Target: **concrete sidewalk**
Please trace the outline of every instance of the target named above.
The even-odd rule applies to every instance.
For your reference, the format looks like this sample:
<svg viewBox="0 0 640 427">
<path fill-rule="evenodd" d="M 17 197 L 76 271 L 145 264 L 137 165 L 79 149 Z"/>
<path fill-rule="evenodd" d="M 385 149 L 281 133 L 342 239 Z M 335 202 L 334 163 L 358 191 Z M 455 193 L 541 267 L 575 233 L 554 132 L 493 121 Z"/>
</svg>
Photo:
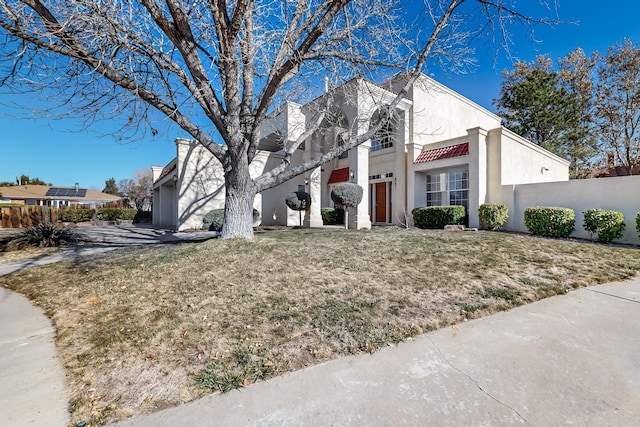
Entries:
<svg viewBox="0 0 640 427">
<path fill-rule="evenodd" d="M 344 358 L 292 373 L 224 395 L 212 395 L 185 405 L 118 423 L 114 426 L 321 426 L 507 426 L 511 425 L 548 426 L 572 425 L 581 426 L 640 426 L 640 278 L 629 282 L 608 284 L 579 290 L 418 337 L 415 341 L 388 348 L 371 355 Z"/>
<path fill-rule="evenodd" d="M 67 409 L 68 397 L 65 386 L 65 374 L 57 358 L 54 342 L 55 333 L 49 320 L 40 309 L 32 305 L 29 299 L 0 287 L 0 426 L 65 426 L 70 422 Z"/>
</svg>

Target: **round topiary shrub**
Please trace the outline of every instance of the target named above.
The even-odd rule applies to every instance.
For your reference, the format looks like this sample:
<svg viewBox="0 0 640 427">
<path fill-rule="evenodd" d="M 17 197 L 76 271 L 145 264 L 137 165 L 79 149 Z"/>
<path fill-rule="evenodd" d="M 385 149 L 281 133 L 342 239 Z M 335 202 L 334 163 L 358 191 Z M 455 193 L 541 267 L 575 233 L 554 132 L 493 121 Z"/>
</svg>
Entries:
<svg viewBox="0 0 640 427">
<path fill-rule="evenodd" d="M 593 235 L 593 233 L 598 233 L 598 242 L 607 243 L 622 237 L 625 226 L 623 213 L 611 210 L 595 209 L 589 209 L 584 212 L 584 222 L 583 227 Z"/>
<path fill-rule="evenodd" d="M 573 209 L 556 207 L 531 207 L 526 209 L 524 213 L 525 225 L 530 232 L 537 235 L 552 237 L 561 237 L 565 238 L 571 235 L 575 228 L 575 214 Z"/>
<path fill-rule="evenodd" d="M 505 223 L 508 217 L 508 206 L 501 204 L 483 204 L 479 206 L 478 211 L 481 226 L 490 230 L 500 230 Z"/>
<path fill-rule="evenodd" d="M 300 211 L 305 210 L 310 207 L 311 203 L 311 197 L 309 193 L 302 191 L 291 192 L 286 198 L 285 201 L 287 206 L 291 209 L 296 211 Z"/>
<path fill-rule="evenodd" d="M 224 209 L 214 209 L 206 214 L 203 219 L 203 229 L 211 231 L 216 231 L 220 232 L 222 230 L 224 223 Z M 253 219 L 254 223 L 260 219 L 260 215 L 259 211 L 254 208 L 253 211 Z"/>
<path fill-rule="evenodd" d="M 363 196 L 363 188 L 359 185 L 352 183 L 341 183 L 335 185 L 332 190 L 330 196 L 332 200 L 336 204 L 349 207 L 357 207 L 362 200 Z"/>
</svg>

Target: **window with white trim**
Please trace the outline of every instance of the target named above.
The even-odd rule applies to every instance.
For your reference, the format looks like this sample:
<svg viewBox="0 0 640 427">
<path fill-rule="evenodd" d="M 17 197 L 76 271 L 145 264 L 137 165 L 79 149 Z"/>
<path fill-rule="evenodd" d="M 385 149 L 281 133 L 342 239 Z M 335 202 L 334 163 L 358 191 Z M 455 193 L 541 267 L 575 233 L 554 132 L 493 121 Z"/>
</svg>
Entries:
<svg viewBox="0 0 640 427">
<path fill-rule="evenodd" d="M 468 208 L 469 193 L 468 170 L 457 170 L 427 175 L 426 184 L 426 206 L 460 205 Z"/>
</svg>

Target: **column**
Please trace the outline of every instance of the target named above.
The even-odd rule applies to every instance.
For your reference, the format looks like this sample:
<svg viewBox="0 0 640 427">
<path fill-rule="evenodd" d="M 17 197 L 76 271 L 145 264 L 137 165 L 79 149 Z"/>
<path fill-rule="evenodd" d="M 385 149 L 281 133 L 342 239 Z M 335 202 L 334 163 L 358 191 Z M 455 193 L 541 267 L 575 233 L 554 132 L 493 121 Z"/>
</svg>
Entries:
<svg viewBox="0 0 640 427">
<path fill-rule="evenodd" d="M 349 155 L 349 160 L 350 174 L 353 174 L 351 181 L 361 186 L 363 190 L 363 197 L 361 203 L 355 208 L 349 208 L 349 228 L 362 229 L 371 229 L 371 222 L 369 214 L 369 181 L 368 177 L 369 171 L 369 157 L 370 141 L 367 141 L 362 144 L 350 150 Z"/>
<path fill-rule="evenodd" d="M 487 190 L 487 131 L 479 127 L 467 130 L 469 138 L 469 152 L 470 156 L 469 161 L 469 206 L 468 210 L 469 222 L 469 227 L 479 227 L 479 222 L 478 209 L 480 205 L 486 202 Z"/>
</svg>

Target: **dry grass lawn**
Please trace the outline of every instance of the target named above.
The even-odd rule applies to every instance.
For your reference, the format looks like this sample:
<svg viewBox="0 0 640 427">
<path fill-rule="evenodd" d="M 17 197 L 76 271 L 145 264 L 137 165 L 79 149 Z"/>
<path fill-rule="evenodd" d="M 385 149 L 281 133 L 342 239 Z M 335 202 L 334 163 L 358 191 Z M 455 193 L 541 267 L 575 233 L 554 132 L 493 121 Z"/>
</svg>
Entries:
<svg viewBox="0 0 640 427">
<path fill-rule="evenodd" d="M 98 425 L 189 401 L 211 391 L 224 391 L 344 355 L 370 352 L 418 334 L 587 285 L 629 278 L 640 269 L 639 250 L 502 233 L 388 230 L 360 231 L 329 230 L 321 231 L 297 230 L 259 233 L 252 242 L 211 240 L 205 242 L 131 248 L 89 259 L 84 258 L 36 268 L 0 277 L 0 285 L 22 292 L 45 310 L 57 329 L 57 349 L 68 374 L 72 423 L 83 421 Z"/>
</svg>

